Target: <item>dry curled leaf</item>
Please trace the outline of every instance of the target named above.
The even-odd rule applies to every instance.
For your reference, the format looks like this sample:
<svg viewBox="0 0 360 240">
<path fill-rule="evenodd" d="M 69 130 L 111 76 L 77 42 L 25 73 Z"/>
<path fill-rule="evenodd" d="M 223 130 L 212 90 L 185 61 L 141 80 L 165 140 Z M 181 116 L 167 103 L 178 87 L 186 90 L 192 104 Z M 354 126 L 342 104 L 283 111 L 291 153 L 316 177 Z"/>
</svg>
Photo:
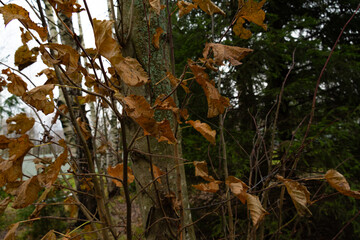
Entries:
<svg viewBox="0 0 360 240">
<path fill-rule="evenodd" d="M 88 129 L 88 124 L 82 121 L 80 117 L 76 119 L 77 124 L 81 127 L 80 128 L 81 132 L 85 139 L 86 140 L 88 140 L 91 136 L 91 134 Z"/>
<path fill-rule="evenodd" d="M 193 62 L 194 61 L 189 60 L 188 62 L 189 66 L 195 77 L 197 82 L 203 89 L 207 99 L 208 105 L 208 112 L 207 117 L 210 118 L 214 117 L 225 112 L 225 108 L 230 106 L 229 99 L 220 95 L 219 91 L 216 89 L 214 81 L 210 81 L 208 74 L 205 72 L 205 68 L 198 65 Z"/>
<path fill-rule="evenodd" d="M 46 205 L 44 204 L 37 204 L 36 206 L 35 204 L 35 208 L 34 210 L 31 214 L 29 218 L 34 218 L 38 217 L 41 211 Z M 37 203 L 41 203 L 46 199 L 48 194 L 49 194 L 49 192 L 53 190 L 53 187 L 49 187 L 51 188 L 46 188 L 38 199 L 37 202 Z"/>
<path fill-rule="evenodd" d="M 20 97 L 27 91 L 27 85 L 22 79 L 22 78 L 14 73 L 8 68 L 9 69 L 6 69 L 2 70 L 2 74 L 8 75 L 7 76 L 7 81 L 8 81 L 12 82 L 7 85 L 8 89 L 9 92 L 17 96 L 21 96 Z"/>
<path fill-rule="evenodd" d="M 44 237 L 40 239 L 42 240 L 55 240 L 57 239 L 55 234 L 54 231 L 55 230 L 50 230 L 47 234 L 43 236 Z"/>
<path fill-rule="evenodd" d="M 185 122 L 193 126 L 195 130 L 196 130 L 202 134 L 209 142 L 215 145 L 216 141 L 215 137 L 216 135 L 216 131 L 211 129 L 211 127 L 207 124 L 205 123 L 201 123 L 199 120 L 193 121 L 194 120 L 190 120 Z"/>
<path fill-rule="evenodd" d="M 179 9 L 179 16 L 180 18 L 185 15 L 191 12 L 191 10 L 196 9 L 197 9 L 197 5 L 195 4 L 194 4 L 187 2 L 183 1 L 179 1 L 178 0 L 177 5 Z"/>
<path fill-rule="evenodd" d="M 46 53 L 44 47 L 56 50 L 56 54 L 54 54 L 55 61 L 54 63 L 54 60 L 50 60 L 53 64 L 60 63 L 64 65 L 65 65 L 67 74 L 71 74 L 77 72 L 79 63 L 79 60 L 80 56 L 78 52 L 70 46 L 68 45 L 59 44 L 55 43 L 47 43 L 49 44 L 42 45 L 40 48 L 41 53 L 45 56 L 47 56 L 47 51 Z"/>
<path fill-rule="evenodd" d="M 160 47 L 160 38 L 161 34 L 165 31 L 160 27 L 159 26 L 156 30 L 156 32 L 153 36 L 152 41 L 152 43 L 156 49 L 159 49 Z"/>
<path fill-rule="evenodd" d="M 310 194 L 306 187 L 297 182 L 293 181 L 289 179 L 286 179 L 279 175 L 278 175 L 276 176 L 279 181 L 283 182 L 286 187 L 287 191 L 291 198 L 296 208 L 299 215 L 301 216 L 312 215 L 310 210 L 306 207 L 311 204 L 310 195 Z"/>
<path fill-rule="evenodd" d="M 11 197 L 6 197 L 6 198 L 0 201 L 0 216 L 3 214 L 8 205 L 11 201 Z"/>
<path fill-rule="evenodd" d="M 195 167 L 195 176 L 206 177 L 210 176 L 208 174 L 208 172 L 207 163 L 204 161 L 194 161 L 193 164 Z"/>
<path fill-rule="evenodd" d="M 53 92 L 52 91 L 56 85 L 52 84 L 48 84 L 42 86 L 36 87 L 31 90 L 23 95 L 23 100 L 40 111 L 40 110 L 46 115 L 53 112 L 54 110 Z M 48 95 L 50 99 L 47 98 L 47 94 Z"/>
<path fill-rule="evenodd" d="M 121 53 L 119 44 L 115 40 L 112 36 L 112 26 L 113 22 L 104 20 L 102 21 L 93 18 L 94 27 L 95 43 L 99 54 L 103 56 L 108 59 L 119 75 L 122 80 L 129 86 L 140 86 L 145 84 L 149 82 L 149 78 L 147 74 L 140 64 L 136 59 L 128 57 L 124 58 Z"/>
<path fill-rule="evenodd" d="M 119 164 L 118 163 L 115 167 L 109 166 L 107 169 L 109 175 L 113 177 L 115 177 L 121 180 L 123 180 L 123 163 Z M 130 167 L 126 167 L 128 168 L 127 172 L 128 180 L 127 179 L 128 184 L 132 183 L 133 182 L 135 178 L 133 174 L 132 170 Z M 112 180 L 118 187 L 122 187 L 122 183 L 120 181 L 113 179 Z"/>
<path fill-rule="evenodd" d="M 157 122 L 154 118 L 154 109 L 152 109 L 150 105 L 143 96 L 131 95 L 122 99 L 125 103 L 125 110 L 129 116 L 143 128 L 145 135 L 149 135 L 153 136 L 157 138 L 159 142 L 164 141 L 168 141 L 169 143 L 173 143 L 177 142 L 171 129 L 170 123 L 167 119 L 161 122 Z"/>
<path fill-rule="evenodd" d="M 334 169 L 331 169 L 326 172 L 325 177 L 328 183 L 339 192 L 344 195 L 358 199 L 360 199 L 360 191 L 354 191 L 350 189 L 350 186 L 345 177 Z"/>
<path fill-rule="evenodd" d="M 245 204 L 247 197 L 246 193 L 248 189 L 248 187 L 244 182 L 237 178 L 233 176 L 230 176 L 226 179 L 225 184 L 228 185 L 232 193 L 241 200 L 242 203 Z"/>
<path fill-rule="evenodd" d="M 180 83 L 180 79 L 177 78 L 169 72 L 167 72 L 167 76 L 170 81 L 170 82 L 173 87 L 178 87 L 176 86 Z M 186 86 L 186 82 L 184 81 L 181 82 L 181 87 L 183 88 L 186 93 L 190 93 L 190 91 L 188 87 Z"/>
<path fill-rule="evenodd" d="M 42 173 L 38 175 L 39 179 L 39 183 L 47 188 L 50 188 L 55 182 L 56 181 L 62 165 L 66 163 L 68 156 L 68 149 L 66 144 L 64 140 L 62 138 L 59 142 L 59 145 L 63 147 L 64 149 L 63 153 L 60 154 L 53 163 L 50 164 Z"/>
<path fill-rule="evenodd" d="M 26 114 L 27 113 L 21 113 L 7 119 L 6 121 L 8 129 L 8 134 L 15 132 L 18 134 L 23 134 L 30 130 L 34 125 L 35 121 L 35 119 L 31 117 L 29 119 Z"/>
<path fill-rule="evenodd" d="M 242 59 L 251 52 L 254 50 L 252 50 L 247 48 L 243 48 L 234 46 L 229 46 L 221 44 L 213 43 L 206 43 L 203 53 L 204 58 L 207 58 L 210 51 L 212 50 L 212 51 L 214 55 L 214 59 L 215 63 L 219 66 L 223 65 L 225 60 L 227 60 L 234 66 L 240 65 L 241 64 L 240 60 Z"/>
<path fill-rule="evenodd" d="M 24 28 L 20 27 L 21 33 L 22 31 L 21 38 L 23 45 L 24 45 L 32 39 L 32 37 L 29 31 L 24 30 Z"/>
<path fill-rule="evenodd" d="M 73 12 L 80 12 L 84 9 L 82 9 L 80 4 L 76 3 L 78 1 L 76 0 L 49 0 L 49 3 L 54 7 L 55 11 L 62 13 L 65 15 L 69 18 L 71 17 Z"/>
<path fill-rule="evenodd" d="M 215 181 L 216 182 L 202 183 L 195 185 L 191 185 L 195 188 L 201 191 L 203 191 L 213 193 L 217 192 L 219 189 L 219 183 Z"/>
<path fill-rule="evenodd" d="M 258 196 L 256 196 L 246 193 L 247 206 L 249 211 L 250 211 L 251 218 L 254 226 L 257 227 L 260 222 L 262 221 L 265 216 L 265 215 L 269 214 L 262 206 Z"/>
<path fill-rule="evenodd" d="M 58 84 L 58 82 L 55 71 L 53 69 L 47 68 L 39 72 L 36 76 L 39 77 L 44 74 L 46 75 L 47 79 L 47 80 L 44 85 L 49 84 Z"/>
<path fill-rule="evenodd" d="M 267 29 L 267 25 L 263 23 L 265 19 L 265 12 L 261 9 L 264 4 L 267 0 L 262 0 L 261 2 L 257 2 L 253 0 L 247 0 L 245 3 L 243 0 L 239 0 L 239 7 L 240 9 L 236 16 L 237 21 L 236 22 L 233 28 L 235 35 L 240 37 L 241 38 L 246 39 L 250 38 L 252 34 L 250 30 L 244 28 L 243 24 L 245 23 L 245 19 L 250 22 L 252 22 L 260 26 L 265 30 Z"/>
<path fill-rule="evenodd" d="M 226 15 L 224 11 L 223 11 L 210 0 L 193 0 L 194 3 L 198 6 L 205 12 L 210 15 L 216 14 L 216 13 L 220 14 L 224 16 Z"/>
<path fill-rule="evenodd" d="M 35 30 L 39 35 L 42 41 L 45 41 L 47 38 L 47 29 L 43 27 L 40 27 L 31 20 L 29 16 L 29 12 L 23 8 L 15 4 L 8 4 L 0 8 L 0 13 L 3 14 L 4 22 L 5 22 L 5 26 L 11 21 L 14 19 L 18 19 L 26 28 L 29 28 Z"/>
<path fill-rule="evenodd" d="M 29 66 L 37 61 L 37 57 L 39 52 L 39 49 L 38 48 L 34 48 L 30 50 L 26 44 L 25 44 L 21 46 L 16 50 L 14 58 L 14 64 L 19 68 L 19 72 L 20 71 Z"/>
<path fill-rule="evenodd" d="M 16 209 L 23 208 L 28 206 L 34 202 L 36 200 L 41 189 L 41 187 L 38 180 L 38 176 L 34 176 L 22 183 L 22 184 L 17 191 L 16 195 L 17 195 L 12 205 L 13 208 Z"/>
<path fill-rule="evenodd" d="M 8 146 L 11 141 L 12 140 L 3 135 L 0 135 L 0 149 L 4 149 L 8 148 Z"/>
<path fill-rule="evenodd" d="M 156 12 L 157 15 L 160 15 L 161 7 L 161 5 L 160 0 L 149 0 L 150 5 L 152 9 Z"/>
<path fill-rule="evenodd" d="M 19 222 L 15 223 L 11 225 L 10 224 L 9 230 L 5 236 L 3 240 L 15 240 L 16 238 L 16 231 L 19 225 Z"/>
<path fill-rule="evenodd" d="M 161 183 L 161 179 L 160 177 L 166 173 L 162 171 L 161 170 L 161 169 L 155 165 L 153 163 L 152 165 L 153 173 L 155 180 L 156 178 L 158 182 Z M 149 168 L 149 171 L 151 171 L 151 168 Z"/>
</svg>

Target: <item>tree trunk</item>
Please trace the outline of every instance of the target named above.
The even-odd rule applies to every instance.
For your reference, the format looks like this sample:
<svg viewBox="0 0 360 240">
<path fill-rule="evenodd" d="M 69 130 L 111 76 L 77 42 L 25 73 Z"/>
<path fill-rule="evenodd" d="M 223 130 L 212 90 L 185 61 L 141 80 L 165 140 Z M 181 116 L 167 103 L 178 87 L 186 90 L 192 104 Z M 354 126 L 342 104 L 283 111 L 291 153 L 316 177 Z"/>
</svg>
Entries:
<svg viewBox="0 0 360 240">
<path fill-rule="evenodd" d="M 134 143 L 133 148 L 141 151 L 137 152 L 132 152 L 130 156 L 136 180 L 137 188 L 140 193 L 139 198 L 145 231 L 146 239 L 195 239 L 193 228 L 184 228 L 186 225 L 191 223 L 191 215 L 189 210 L 183 210 L 189 208 L 184 170 L 184 166 L 179 159 L 181 155 L 180 142 L 181 138 L 178 136 L 178 144 L 172 145 L 162 142 L 159 143 L 154 137 L 142 137 Z M 170 55 L 170 51 L 165 32 L 160 39 L 160 48 L 156 49 L 152 43 L 152 38 L 159 26 L 166 32 L 167 26 L 166 10 L 161 10 L 159 17 L 151 8 L 148 1 L 136 0 L 132 1 L 120 1 L 120 18 L 122 18 L 119 31 L 123 34 L 121 38 L 124 41 L 119 43 L 123 46 L 123 55 L 132 57 L 137 59 L 148 74 L 151 80 L 150 84 L 143 87 L 133 87 L 123 86 L 123 95 L 135 94 L 144 96 L 152 105 L 159 94 L 168 94 L 172 91 L 170 83 L 167 80 L 161 81 L 165 77 L 167 72 L 171 72 Z M 143 188 L 149 184 L 154 178 L 149 170 L 152 163 L 168 174 L 161 178 L 161 183 L 155 182 L 143 192 Z M 173 130 L 178 127 L 176 120 L 171 112 L 166 111 L 162 112 L 157 111 L 154 118 L 158 121 L 165 119 L 170 121 Z M 136 133 L 139 127 L 135 122 L 128 118 L 126 122 L 127 139 L 131 140 Z M 174 156 L 174 158 L 156 157 L 159 155 L 165 155 Z M 176 196 L 176 201 L 173 200 L 172 196 Z M 182 228 L 187 230 L 180 231 Z M 146 154 L 138 153 L 142 152 Z"/>
</svg>

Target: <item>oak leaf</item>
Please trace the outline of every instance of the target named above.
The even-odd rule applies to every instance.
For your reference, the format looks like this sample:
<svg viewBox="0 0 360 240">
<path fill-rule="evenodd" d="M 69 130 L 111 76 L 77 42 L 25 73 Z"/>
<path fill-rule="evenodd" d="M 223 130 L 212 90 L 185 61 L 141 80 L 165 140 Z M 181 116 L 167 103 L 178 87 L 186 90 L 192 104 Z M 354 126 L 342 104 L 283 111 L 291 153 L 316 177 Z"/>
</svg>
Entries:
<svg viewBox="0 0 360 240">
<path fill-rule="evenodd" d="M 194 4 L 195 4 L 200 7 L 203 11 L 210 15 L 216 14 L 216 13 L 220 14 L 224 16 L 226 15 L 224 11 L 223 11 L 210 0 L 193 0 Z"/>
<path fill-rule="evenodd" d="M 15 132 L 18 134 L 23 134 L 30 130 L 34 125 L 35 121 L 35 119 L 31 117 L 29 119 L 26 114 L 27 113 L 21 113 L 7 119 L 6 122 L 8 126 L 8 134 Z"/>
<path fill-rule="evenodd" d="M 262 221 L 265 216 L 265 215 L 269 214 L 262 206 L 258 196 L 256 196 L 246 193 L 246 198 L 248 210 L 250 211 L 251 218 L 254 226 L 258 228 L 258 224 Z"/>
<path fill-rule="evenodd" d="M 159 49 L 160 47 L 160 38 L 161 34 L 165 31 L 160 27 L 159 26 L 156 30 L 156 32 L 153 36 L 152 41 L 152 43 L 156 49 Z"/>
<path fill-rule="evenodd" d="M 297 182 L 294 181 L 289 179 L 286 179 L 279 175 L 276 176 L 279 181 L 283 182 L 287 190 L 287 191 L 291 198 L 296 208 L 299 215 L 301 216 L 312 215 L 310 210 L 306 207 L 311 203 L 310 197 L 310 194 L 306 187 Z"/>
<path fill-rule="evenodd" d="M 194 120 L 190 120 L 185 122 L 193 126 L 195 130 L 196 130 L 202 134 L 209 142 L 215 145 L 216 141 L 215 137 L 216 135 L 216 131 L 211 129 L 211 127 L 207 124 L 205 123 L 201 123 L 199 120 L 193 121 Z"/>
<path fill-rule="evenodd" d="M 230 176 L 226 179 L 225 184 L 228 185 L 232 193 L 241 200 L 242 203 L 245 204 L 247 197 L 246 193 L 249 187 L 242 181 L 239 179 L 233 176 Z"/>
<path fill-rule="evenodd" d="M 19 225 L 19 222 L 18 222 L 16 223 L 15 223 L 11 225 L 10 224 L 9 230 L 6 235 L 5 234 L 4 240 L 15 240 L 16 238 L 16 231 Z"/>
<path fill-rule="evenodd" d="M 23 100 L 27 103 L 34 107 L 38 110 L 43 112 L 46 115 L 53 112 L 54 110 L 53 94 L 52 90 L 54 89 L 55 85 L 53 84 L 47 84 L 42 86 L 36 87 L 31 90 L 23 95 Z M 49 95 L 50 99 L 47 98 L 47 95 Z"/>
<path fill-rule="evenodd" d="M 177 5 L 179 9 L 179 16 L 180 18 L 185 15 L 189 13 L 194 9 L 197 9 L 197 5 L 195 4 L 194 4 L 187 2 L 183 1 L 179 1 L 178 0 Z"/>
<path fill-rule="evenodd" d="M 209 78 L 208 74 L 205 72 L 205 68 L 198 65 L 193 62 L 190 59 L 188 63 L 191 70 L 195 76 L 197 82 L 203 89 L 207 99 L 208 105 L 208 112 L 207 117 L 210 118 L 214 117 L 220 114 L 224 113 L 226 107 L 229 107 L 230 105 L 229 99 L 220 95 L 219 91 L 216 89 L 214 81 L 210 81 Z"/>
<path fill-rule="evenodd" d="M 27 83 L 24 82 L 21 77 L 12 72 L 9 68 L 2 70 L 3 75 L 4 74 L 8 76 L 7 81 L 8 81 L 12 82 L 7 85 L 8 89 L 9 92 L 17 96 L 21 96 L 20 97 L 27 91 Z"/>
<path fill-rule="evenodd" d="M 17 191 L 16 197 L 12 205 L 13 208 L 16 209 L 23 208 L 28 206 L 34 202 L 36 200 L 41 189 L 41 187 L 38 180 L 38 176 L 33 176 L 22 184 Z"/>
<path fill-rule="evenodd" d="M 123 180 L 123 163 L 119 164 L 118 163 L 115 167 L 109 166 L 107 169 L 109 175 L 113 177 L 115 177 L 121 180 Z M 127 172 L 128 178 L 128 184 L 132 183 L 133 182 L 135 178 L 133 174 L 132 170 L 130 167 L 126 167 L 128 168 Z M 119 181 L 115 179 L 112 179 L 112 180 L 118 187 L 122 187 L 122 183 Z"/>
<path fill-rule="evenodd" d="M 18 19 L 26 28 L 29 28 L 35 30 L 39 35 L 42 41 L 45 41 L 47 38 L 47 29 L 43 27 L 40 27 L 31 20 L 29 16 L 29 12 L 23 8 L 15 4 L 8 4 L 0 8 L 0 13 L 3 14 L 4 22 L 5 22 L 5 26 L 11 21 L 14 19 Z"/>
<path fill-rule="evenodd" d="M 352 197 L 356 199 L 360 199 L 360 191 L 357 191 L 351 190 L 350 186 L 345 177 L 337 171 L 333 169 L 331 169 L 327 171 L 325 175 L 325 178 L 330 185 L 332 187 L 336 189 L 337 191 L 346 196 Z"/>
<path fill-rule="evenodd" d="M 229 60 L 232 65 L 235 66 L 242 64 L 240 61 L 242 59 L 251 52 L 254 50 L 252 50 L 247 48 L 243 48 L 234 46 L 229 46 L 221 44 L 213 43 L 206 43 L 203 53 L 204 58 L 207 58 L 210 51 L 212 50 L 214 55 L 214 59 L 215 63 L 219 66 L 223 65 L 225 60 Z"/>
</svg>

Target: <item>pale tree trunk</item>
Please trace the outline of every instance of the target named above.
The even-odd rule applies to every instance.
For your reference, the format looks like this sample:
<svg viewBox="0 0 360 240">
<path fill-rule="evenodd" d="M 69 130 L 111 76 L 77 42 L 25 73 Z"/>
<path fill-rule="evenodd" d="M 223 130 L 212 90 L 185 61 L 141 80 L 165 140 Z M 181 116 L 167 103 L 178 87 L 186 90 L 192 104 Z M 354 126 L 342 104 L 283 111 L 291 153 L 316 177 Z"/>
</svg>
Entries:
<svg viewBox="0 0 360 240">
<path fill-rule="evenodd" d="M 180 140 L 179 136 L 177 145 L 172 145 L 162 142 L 159 143 L 154 137 L 142 137 L 134 143 L 133 148 L 138 149 L 139 152 L 131 152 L 130 157 L 136 180 L 138 191 L 141 191 L 139 198 L 145 231 L 145 235 L 146 239 L 195 239 L 194 231 L 192 227 L 184 228 L 186 225 L 191 224 L 191 219 L 190 210 L 184 210 L 189 208 L 184 170 L 184 166 L 178 157 L 181 157 Z M 151 84 L 141 87 L 131 88 L 124 86 L 124 95 L 134 94 L 144 96 L 152 105 L 159 94 L 168 94 L 172 91 L 170 83 L 167 80 L 155 85 L 165 77 L 167 72 L 171 72 L 170 53 L 168 43 L 163 35 L 160 41 L 160 49 L 155 49 L 151 42 L 156 28 L 161 27 L 165 32 L 167 29 L 166 11 L 162 10 L 159 17 L 150 7 L 148 1 L 137 0 L 131 1 L 118 1 L 123 8 L 119 14 L 123 24 L 118 31 L 123 34 L 119 39 L 126 40 L 129 35 L 128 42 L 119 42 L 123 47 L 123 55 L 132 57 L 138 60 L 150 77 Z M 163 171 L 172 171 L 162 178 L 162 182 L 154 184 L 142 191 L 144 186 L 148 185 L 154 179 L 149 170 L 151 163 L 157 166 Z M 129 118 L 126 122 L 126 129 L 128 142 L 134 138 L 139 127 L 136 123 Z M 178 127 L 175 119 L 172 113 L 168 112 L 157 112 L 155 118 L 157 121 L 168 119 L 171 123 L 173 129 Z M 170 196 L 176 194 L 177 202 L 176 206 L 172 205 L 172 200 Z M 174 156 L 175 158 L 156 157 L 155 154 Z M 143 134 L 141 130 L 138 138 Z M 186 230 L 178 231 L 183 228 Z"/>
<path fill-rule="evenodd" d="M 70 147 L 71 155 L 74 160 L 78 174 L 89 173 L 89 169 L 84 151 L 81 147 L 75 147 L 82 145 L 79 138 L 74 132 L 72 123 L 69 119 L 69 115 L 66 117 L 60 115 L 60 120 L 63 128 L 65 139 Z M 71 97 L 72 107 L 74 109 L 75 117 L 76 118 L 80 117 L 84 123 L 89 121 L 86 118 L 84 106 L 77 105 L 75 98 L 82 95 L 79 90 L 73 88 L 69 88 L 68 91 Z M 56 29 L 52 6 L 50 5 L 48 1 L 45 1 L 45 12 L 47 16 L 50 33 L 50 39 L 56 44 L 58 33 Z M 58 18 L 59 33 L 62 44 L 71 46 L 72 48 L 77 49 L 77 47 L 74 41 L 67 31 L 62 22 Z M 97 207 L 95 198 L 88 195 L 78 194 L 78 200 L 93 214 L 95 214 Z M 71 19 L 60 13 L 59 16 L 64 23 L 71 29 L 73 29 Z M 87 184 L 85 177 L 79 175 L 76 179 L 77 190 L 81 189 L 80 184 Z M 58 106 L 65 104 L 64 94 L 62 90 L 59 93 Z M 79 219 L 86 219 L 86 217 L 82 211 L 79 211 L 78 216 Z M 87 144 L 90 150 L 92 150 L 92 139 L 88 138 Z M 94 191 L 90 190 L 88 193 L 94 195 Z"/>
</svg>

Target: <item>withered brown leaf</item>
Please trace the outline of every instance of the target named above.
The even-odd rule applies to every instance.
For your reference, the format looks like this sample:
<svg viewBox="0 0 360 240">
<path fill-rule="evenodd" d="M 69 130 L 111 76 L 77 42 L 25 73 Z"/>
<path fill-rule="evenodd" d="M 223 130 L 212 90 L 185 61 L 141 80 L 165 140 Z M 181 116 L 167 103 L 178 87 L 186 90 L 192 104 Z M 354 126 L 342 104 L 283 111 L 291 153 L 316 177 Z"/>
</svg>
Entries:
<svg viewBox="0 0 360 240">
<path fill-rule="evenodd" d="M 31 90 L 23 95 L 23 100 L 27 103 L 34 107 L 38 110 L 43 112 L 46 115 L 53 112 L 54 110 L 53 92 L 52 91 L 56 85 L 52 84 L 47 84 L 45 85 L 36 87 Z M 47 95 L 49 95 L 50 99 L 47 98 Z"/>
<path fill-rule="evenodd" d="M 121 180 L 123 180 L 123 163 L 119 164 L 118 163 L 115 167 L 109 166 L 107 169 L 109 175 L 113 177 L 115 177 Z M 128 167 L 127 176 L 128 174 L 128 184 L 132 183 L 133 182 L 135 178 L 130 167 Z M 112 180 L 118 187 L 122 187 L 122 183 L 119 181 L 115 179 L 112 179 Z"/>
<path fill-rule="evenodd" d="M 208 124 L 204 123 L 201 123 L 200 120 L 192 121 L 194 120 L 190 120 L 185 122 L 193 126 L 195 130 L 196 130 L 202 134 L 209 142 L 215 145 L 216 141 L 215 137 L 216 135 L 216 131 L 211 129 L 211 128 Z"/>
<path fill-rule="evenodd" d="M 15 132 L 18 134 L 23 134 L 30 130 L 34 125 L 35 121 L 35 119 L 31 117 L 29 119 L 26 114 L 27 113 L 21 113 L 7 119 L 6 121 L 8 129 L 8 134 Z"/>
</svg>

